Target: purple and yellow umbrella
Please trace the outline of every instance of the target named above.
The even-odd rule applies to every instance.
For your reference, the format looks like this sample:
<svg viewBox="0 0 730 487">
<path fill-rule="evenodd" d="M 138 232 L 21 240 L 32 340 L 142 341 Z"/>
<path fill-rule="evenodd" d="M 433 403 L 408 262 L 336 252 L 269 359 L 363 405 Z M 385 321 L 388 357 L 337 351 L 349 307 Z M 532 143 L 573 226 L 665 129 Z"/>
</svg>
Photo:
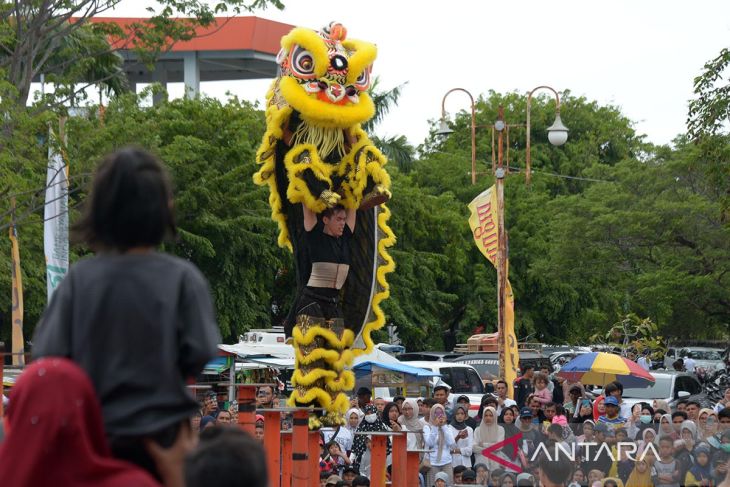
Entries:
<svg viewBox="0 0 730 487">
<path fill-rule="evenodd" d="M 610 382 L 617 381 L 627 388 L 638 387 L 646 387 L 655 382 L 654 377 L 635 362 L 618 355 L 602 352 L 592 352 L 579 355 L 563 366 L 557 375 L 563 377 L 572 382 L 579 381 L 584 384 L 599 385 L 604 386 Z"/>
</svg>

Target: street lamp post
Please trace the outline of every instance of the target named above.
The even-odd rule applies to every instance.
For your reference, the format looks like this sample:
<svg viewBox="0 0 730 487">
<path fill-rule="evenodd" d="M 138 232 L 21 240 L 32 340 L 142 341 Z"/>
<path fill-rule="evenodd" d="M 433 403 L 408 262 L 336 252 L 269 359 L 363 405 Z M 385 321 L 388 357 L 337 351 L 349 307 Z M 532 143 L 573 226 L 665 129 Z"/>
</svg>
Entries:
<svg viewBox="0 0 730 487">
<path fill-rule="evenodd" d="M 548 89 L 554 93 L 556 101 L 556 117 L 554 123 L 547 129 L 549 142 L 555 146 L 561 146 L 567 141 L 568 135 L 568 130 L 563 124 L 560 115 L 560 100 L 558 92 L 549 86 L 542 85 L 535 88 L 529 92 L 527 100 L 526 129 L 526 183 L 529 187 L 531 180 L 531 147 L 530 126 L 531 102 L 533 94 L 540 89 Z"/>
<path fill-rule="evenodd" d="M 500 376 L 505 378 L 505 328 L 508 273 L 507 264 L 508 260 L 506 228 L 504 222 L 505 207 L 504 202 L 504 179 L 507 172 L 504 166 L 504 134 L 508 126 L 504 118 L 504 109 L 500 104 L 497 119 L 492 126 L 492 141 L 494 146 L 494 132 L 497 131 L 497 165 L 493 167 L 497 202 L 498 234 L 496 264 L 498 284 L 498 348 Z M 557 91 L 548 86 L 541 85 L 530 91 L 527 100 L 526 131 L 526 182 L 529 186 L 531 178 L 530 108 L 533 94 L 540 89 L 548 89 L 554 93 L 556 100 L 556 118 L 553 124 L 547 129 L 549 142 L 557 147 L 567 142 L 568 130 L 563 124 L 560 117 L 560 99 Z M 437 135 L 447 136 L 453 132 L 446 123 L 445 101 L 447 96 L 454 91 L 463 91 L 469 96 L 471 104 L 472 184 L 476 184 L 476 131 L 474 98 L 468 91 L 462 88 L 455 88 L 448 91 L 444 96 L 442 102 L 442 116 Z"/>
<path fill-rule="evenodd" d="M 462 88 L 453 88 L 445 94 L 442 100 L 442 117 L 437 135 L 446 136 L 453 132 L 446 123 L 445 101 L 449 94 L 456 91 L 460 91 L 466 93 L 470 99 L 471 117 L 471 159 L 472 167 L 471 171 L 472 185 L 476 184 L 476 139 L 475 108 L 474 99 L 470 92 Z"/>
</svg>

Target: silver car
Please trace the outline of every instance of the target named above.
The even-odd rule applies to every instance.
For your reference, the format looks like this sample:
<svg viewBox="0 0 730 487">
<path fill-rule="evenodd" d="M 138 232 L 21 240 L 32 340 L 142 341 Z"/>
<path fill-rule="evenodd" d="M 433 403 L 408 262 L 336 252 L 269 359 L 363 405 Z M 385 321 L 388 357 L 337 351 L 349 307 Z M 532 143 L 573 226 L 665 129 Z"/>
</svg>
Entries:
<svg viewBox="0 0 730 487">
<path fill-rule="evenodd" d="M 664 364 L 666 369 L 670 370 L 674 369 L 672 364 L 678 359 L 688 357 L 693 359 L 695 363 L 695 368 L 702 368 L 709 372 L 713 371 L 714 369 L 723 367 L 723 356 L 724 350 L 719 348 L 701 347 L 674 347 L 668 349 Z"/>
<path fill-rule="evenodd" d="M 630 405 L 640 402 L 648 402 L 651 406 L 654 399 L 664 400 L 668 402 L 671 408 L 674 409 L 678 401 L 683 399 L 697 401 L 704 407 L 712 407 L 713 404 L 704 392 L 700 383 L 696 377 L 692 374 L 682 372 L 670 371 L 650 372 L 655 379 L 655 383 L 652 386 L 644 388 L 625 388 L 622 396 L 624 401 Z"/>
</svg>

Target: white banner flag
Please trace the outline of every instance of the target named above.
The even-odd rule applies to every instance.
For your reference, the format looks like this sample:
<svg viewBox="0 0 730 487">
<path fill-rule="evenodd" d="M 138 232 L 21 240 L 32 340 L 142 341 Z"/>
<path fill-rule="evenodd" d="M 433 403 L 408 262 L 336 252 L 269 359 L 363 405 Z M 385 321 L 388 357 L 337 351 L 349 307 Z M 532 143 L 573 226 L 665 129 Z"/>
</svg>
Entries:
<svg viewBox="0 0 730 487">
<path fill-rule="evenodd" d="M 44 221 L 44 246 L 47 274 L 47 292 L 49 302 L 54 291 L 66 274 L 69 266 L 68 211 L 68 185 L 66 164 L 60 152 L 56 148 L 55 134 L 49 129 L 50 138 L 45 200 Z"/>
</svg>

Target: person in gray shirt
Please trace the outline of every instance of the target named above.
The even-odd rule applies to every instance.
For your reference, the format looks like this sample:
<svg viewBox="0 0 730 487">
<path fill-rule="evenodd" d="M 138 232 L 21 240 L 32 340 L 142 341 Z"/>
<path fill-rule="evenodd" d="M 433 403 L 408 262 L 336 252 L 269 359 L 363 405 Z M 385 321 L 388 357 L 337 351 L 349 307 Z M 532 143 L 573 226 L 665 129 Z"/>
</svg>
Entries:
<svg viewBox="0 0 730 487">
<path fill-rule="evenodd" d="M 106 157 L 98 167 L 82 219 L 74 228 L 74 239 L 84 243 L 97 254 L 79 261 L 70 270 L 56 290 L 35 331 L 32 350 L 33 358 L 60 356 L 70 358 L 84 369 L 91 379 L 102 406 L 105 429 L 115 456 L 134 462 L 155 474 L 155 464 L 144 446 L 151 439 L 164 448 L 171 446 L 179 436 L 189 431 L 189 419 L 199 406 L 184 384 L 199 373 L 207 362 L 216 356 L 220 338 L 209 287 L 201 272 L 189 261 L 155 251 L 165 238 L 176 233 L 170 182 L 162 163 L 151 154 L 136 148 L 125 148 Z"/>
</svg>

